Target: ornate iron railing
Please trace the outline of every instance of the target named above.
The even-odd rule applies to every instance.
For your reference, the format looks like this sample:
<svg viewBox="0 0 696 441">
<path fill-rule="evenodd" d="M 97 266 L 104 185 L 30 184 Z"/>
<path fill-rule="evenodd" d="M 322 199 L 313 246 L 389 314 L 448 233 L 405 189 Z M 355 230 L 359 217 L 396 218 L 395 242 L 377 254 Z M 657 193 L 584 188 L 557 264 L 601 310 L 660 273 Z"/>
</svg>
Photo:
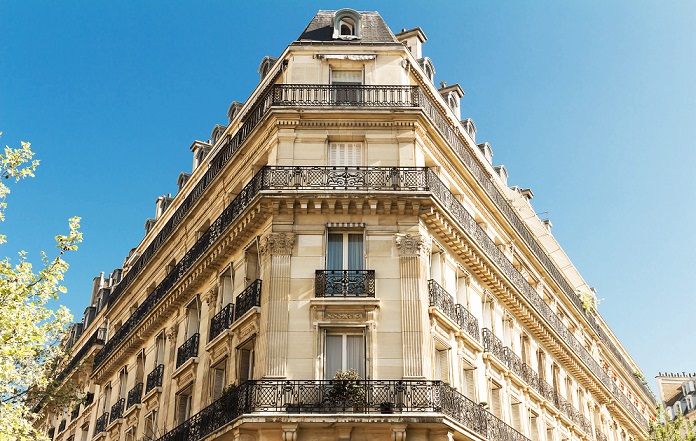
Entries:
<svg viewBox="0 0 696 441">
<path fill-rule="evenodd" d="M 120 398 L 111 408 L 110 417 L 110 421 L 112 422 L 118 419 L 122 418 L 125 404 L 125 398 Z"/>
<path fill-rule="evenodd" d="M 127 395 L 127 408 L 129 408 L 133 405 L 141 403 L 143 387 L 143 383 L 140 382 L 129 391 Z"/>
<path fill-rule="evenodd" d="M 146 389 L 145 393 L 147 393 L 156 387 L 161 387 L 162 385 L 164 369 L 164 364 L 159 364 L 147 375 L 146 384 Z"/>
<path fill-rule="evenodd" d="M 526 437 L 448 385 L 440 381 L 362 380 L 353 382 L 326 380 L 258 380 L 247 382 L 228 391 L 220 398 L 183 423 L 161 437 L 158 441 L 197 441 L 245 414 L 271 413 L 332 414 L 384 414 L 429 413 L 445 415 L 491 441 L 529 441 Z"/>
<path fill-rule="evenodd" d="M 257 306 L 260 306 L 261 296 L 262 281 L 258 279 L 250 284 L 244 291 L 237 296 L 235 308 L 235 321 L 242 317 L 246 312 Z"/>
<path fill-rule="evenodd" d="M 315 297 L 375 297 L 375 270 L 316 270 L 315 275 Z"/>
<path fill-rule="evenodd" d="M 480 341 L 480 337 L 478 321 L 463 305 L 455 303 L 453 297 L 438 283 L 431 279 L 428 281 L 429 299 L 429 305 L 439 309 L 448 317 L 454 321 L 464 330 L 477 341 Z"/>
<path fill-rule="evenodd" d="M 294 167 L 288 166 L 278 166 L 264 168 L 262 187 L 265 190 L 342 190 L 385 191 L 427 191 L 428 187 L 423 167 L 354 167 L 320 166 Z"/>
<path fill-rule="evenodd" d="M 228 329 L 232 324 L 234 320 L 234 303 L 230 302 L 219 312 L 214 316 L 211 320 L 209 335 L 209 341 L 211 341 L 226 329 Z"/>
<path fill-rule="evenodd" d="M 524 368 L 524 364 L 519 356 L 512 350 L 508 347 L 504 348 L 505 361 L 508 368 L 513 372 L 519 376 L 524 379 L 525 375 Z"/>
<path fill-rule="evenodd" d="M 367 107 L 414 107 L 418 105 L 414 100 L 418 91 L 418 86 L 348 85 L 312 85 L 290 84 L 280 84 L 273 87 L 272 106 L 344 106 Z"/>
<path fill-rule="evenodd" d="M 105 431 L 108 424 L 109 418 L 109 414 L 110 413 L 106 412 L 99 416 L 96 420 L 94 433 L 95 435 Z"/>
<path fill-rule="evenodd" d="M 505 349 L 503 343 L 498 337 L 494 335 L 492 331 L 487 328 L 482 328 L 482 334 L 483 340 L 484 352 L 488 352 L 492 354 L 500 361 L 505 364 L 507 359 Z"/>
<path fill-rule="evenodd" d="M 199 340 L 200 334 L 196 333 L 190 337 L 178 348 L 177 353 L 177 357 L 176 368 L 178 368 L 185 363 L 189 359 L 198 355 L 199 344 Z"/>
</svg>

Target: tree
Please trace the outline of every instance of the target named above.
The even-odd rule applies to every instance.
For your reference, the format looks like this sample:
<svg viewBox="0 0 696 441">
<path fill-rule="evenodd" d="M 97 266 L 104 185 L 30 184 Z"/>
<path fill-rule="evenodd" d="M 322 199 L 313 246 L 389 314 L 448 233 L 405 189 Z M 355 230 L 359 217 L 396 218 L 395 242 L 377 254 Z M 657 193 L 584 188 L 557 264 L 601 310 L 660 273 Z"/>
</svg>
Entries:
<svg viewBox="0 0 696 441">
<path fill-rule="evenodd" d="M 77 249 L 77 244 L 82 241 L 82 235 L 79 231 L 79 216 L 69 219 L 69 234 L 56 236 L 57 256 L 51 259 L 42 251 L 42 264 L 38 273 L 28 260 L 25 251 L 20 252 L 16 263 L 7 257 L 0 261 L 0 441 L 21 439 L 34 440 L 46 439 L 33 427 L 38 415 L 34 409 L 38 403 L 50 402 L 50 392 L 56 390 L 56 377 L 68 356 L 62 344 L 72 317 L 64 306 L 55 311 L 47 307 L 49 300 L 58 298 L 58 294 L 67 291 L 61 284 L 68 265 L 63 259 L 64 253 Z M 16 183 L 23 179 L 33 176 L 39 161 L 35 159 L 29 143 L 22 142 L 21 148 L 13 149 L 6 146 L 0 157 L 0 174 L 8 183 Z M 11 189 L 0 179 L 0 220 L 4 220 L 6 204 L 5 200 Z M 0 244 L 5 243 L 6 237 L 0 234 Z"/>
<path fill-rule="evenodd" d="M 696 441 L 696 423 L 687 419 L 680 413 L 671 421 L 665 413 L 661 405 L 658 405 L 657 412 L 657 420 L 650 423 L 648 434 L 648 441 Z"/>
</svg>

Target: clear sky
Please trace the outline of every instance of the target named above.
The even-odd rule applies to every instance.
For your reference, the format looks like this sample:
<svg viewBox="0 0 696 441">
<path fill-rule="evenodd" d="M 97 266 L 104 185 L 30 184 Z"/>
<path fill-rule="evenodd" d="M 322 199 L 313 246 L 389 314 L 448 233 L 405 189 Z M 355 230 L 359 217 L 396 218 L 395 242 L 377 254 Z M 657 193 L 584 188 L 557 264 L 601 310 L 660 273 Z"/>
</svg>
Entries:
<svg viewBox="0 0 696 441">
<path fill-rule="evenodd" d="M 30 141 L 42 162 L 35 178 L 11 189 L 6 221 L 0 229 L 10 240 L 0 251 L 5 256 L 25 248 L 38 265 L 40 249 L 51 250 L 54 234 L 66 232 L 69 216 L 82 215 L 84 242 L 77 253 L 69 255 L 68 293 L 61 298 L 79 320 L 88 302 L 93 277 L 121 266 L 126 255 L 143 238 L 145 218 L 154 216 L 156 197 L 175 191 L 177 175 L 192 168 L 190 146 L 194 139 L 207 140 L 215 124 L 225 124 L 230 101 L 245 101 L 258 82 L 257 68 L 264 55 L 276 56 L 301 33 L 318 9 L 378 10 L 394 32 L 420 26 L 428 37 L 423 53 L 434 61 L 436 82 L 459 83 L 465 90 L 461 116 L 473 118 L 478 129 L 477 140 L 492 143 L 495 165 L 505 164 L 510 174 L 509 184 L 533 189 L 535 211 L 548 212 L 556 238 L 601 299 L 599 310 L 650 380 L 660 371 L 696 371 L 694 340 L 696 244 L 695 178 L 691 168 L 696 162 L 696 3 L 692 1 L 490 1 L 306 2 L 159 1 L 89 2 L 0 1 L 0 118 L 1 142 L 17 148 L 20 140 Z"/>
</svg>

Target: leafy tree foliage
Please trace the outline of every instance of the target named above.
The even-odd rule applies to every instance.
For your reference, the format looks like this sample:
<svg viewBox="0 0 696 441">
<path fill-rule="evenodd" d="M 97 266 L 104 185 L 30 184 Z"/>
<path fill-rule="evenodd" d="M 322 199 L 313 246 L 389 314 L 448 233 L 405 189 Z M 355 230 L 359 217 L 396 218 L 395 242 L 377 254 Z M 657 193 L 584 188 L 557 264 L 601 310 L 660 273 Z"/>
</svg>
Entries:
<svg viewBox="0 0 696 441">
<path fill-rule="evenodd" d="M 650 422 L 648 441 L 696 441 L 696 423 L 687 419 L 680 413 L 674 419 L 670 420 L 663 410 L 662 406 L 658 406 L 658 411 L 657 422 Z"/>
<path fill-rule="evenodd" d="M 79 217 L 69 219 L 69 233 L 55 237 L 58 250 L 53 258 L 42 252 L 42 265 L 37 271 L 27 259 L 26 253 L 22 251 L 14 262 L 8 256 L 0 261 L 0 441 L 23 439 L 45 439 L 33 426 L 38 416 L 35 412 L 37 405 L 50 402 L 51 394 L 57 390 L 56 377 L 68 356 L 61 343 L 73 318 L 64 306 L 55 311 L 47 307 L 47 303 L 67 290 L 61 284 L 68 265 L 63 259 L 64 253 L 77 249 L 77 244 L 83 239 L 79 229 Z M 0 176 L 6 179 L 0 181 L 0 220 L 4 220 L 7 195 L 11 192 L 8 185 L 33 176 L 39 161 L 35 160 L 29 143 L 22 142 L 21 148 L 14 149 L 6 146 L 0 157 Z M 5 236 L 0 234 L 0 244 L 5 243 Z"/>
</svg>

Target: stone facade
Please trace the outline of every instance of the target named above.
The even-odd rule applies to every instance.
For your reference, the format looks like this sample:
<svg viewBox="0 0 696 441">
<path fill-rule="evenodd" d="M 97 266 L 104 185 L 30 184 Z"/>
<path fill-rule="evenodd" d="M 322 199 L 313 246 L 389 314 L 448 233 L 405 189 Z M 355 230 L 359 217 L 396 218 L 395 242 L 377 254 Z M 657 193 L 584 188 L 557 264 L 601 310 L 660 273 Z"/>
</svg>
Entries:
<svg viewBox="0 0 696 441">
<path fill-rule="evenodd" d="M 45 421 L 57 440 L 246 440 L 419 440 L 488 439 L 492 441 L 641 440 L 654 413 L 651 397 L 634 377 L 637 367 L 593 307 L 586 307 L 578 293 L 590 291 L 529 203 L 532 192 L 506 186 L 507 170 L 492 166 L 490 145 L 476 144 L 473 120 L 460 121 L 460 86 L 435 86 L 433 62 L 422 56 L 426 36 L 419 28 L 393 35 L 376 12 L 319 11 L 303 34 L 277 58 L 263 58 L 260 83 L 247 102 L 231 107 L 228 127 L 216 126 L 211 142 L 193 142 L 194 170 L 179 181 L 180 193 L 158 205 L 157 218 L 148 221 L 145 239 L 129 255 L 122 270 L 96 280 L 92 314 L 73 341 L 77 356 L 94 360 L 79 375 L 92 400 Z"/>
</svg>

